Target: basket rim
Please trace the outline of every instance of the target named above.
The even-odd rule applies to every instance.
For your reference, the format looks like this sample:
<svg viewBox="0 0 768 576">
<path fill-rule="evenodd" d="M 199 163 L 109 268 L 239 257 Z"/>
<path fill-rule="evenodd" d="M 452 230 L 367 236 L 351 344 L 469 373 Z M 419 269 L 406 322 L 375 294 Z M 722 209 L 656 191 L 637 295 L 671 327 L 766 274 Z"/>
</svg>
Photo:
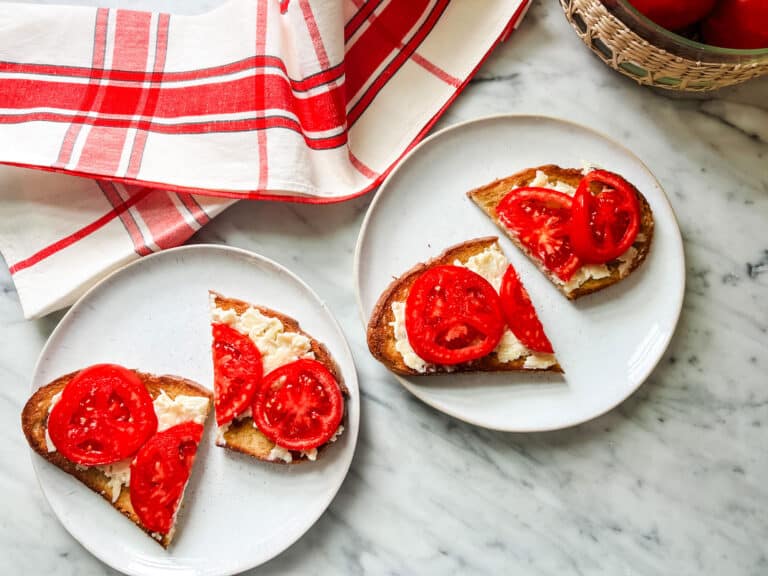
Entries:
<svg viewBox="0 0 768 576">
<path fill-rule="evenodd" d="M 713 45 L 695 41 L 674 32 L 657 24 L 643 14 L 631 4 L 630 0 L 616 0 L 623 8 L 632 13 L 640 21 L 659 34 L 665 36 L 671 40 L 682 44 L 688 47 L 700 50 L 717 55 L 724 55 L 754 57 L 768 56 L 768 47 L 756 49 L 739 49 L 719 47 Z"/>
</svg>

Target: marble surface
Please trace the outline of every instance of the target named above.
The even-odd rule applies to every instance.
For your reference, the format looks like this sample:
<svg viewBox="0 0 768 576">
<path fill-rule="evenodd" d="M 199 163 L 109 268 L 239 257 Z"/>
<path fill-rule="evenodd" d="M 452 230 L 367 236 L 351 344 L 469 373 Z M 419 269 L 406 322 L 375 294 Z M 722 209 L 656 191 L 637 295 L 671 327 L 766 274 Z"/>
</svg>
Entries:
<svg viewBox="0 0 768 576">
<path fill-rule="evenodd" d="M 703 99 L 672 98 L 637 86 L 608 69 L 586 50 L 569 28 L 554 0 L 539 0 L 512 38 L 497 50 L 443 118 L 437 128 L 486 114 L 508 112 L 549 114 L 581 122 L 620 139 L 644 160 L 664 185 L 677 212 L 685 240 L 688 274 L 685 304 L 677 333 L 657 370 L 634 396 L 609 414 L 577 428 L 542 434 L 511 434 L 485 431 L 440 414 L 416 400 L 368 355 L 353 293 L 351 275 L 354 245 L 370 196 L 339 205 L 311 207 L 269 203 L 239 203 L 201 231 L 193 241 L 224 243 L 260 252 L 294 269 L 326 300 L 348 336 L 358 366 L 362 393 L 361 431 L 357 453 L 348 477 L 328 511 L 298 543 L 253 574 L 611 574 L 699 574 L 762 575 L 768 572 L 768 235 L 768 78 Z M 4 574 L 97 575 L 114 573 L 76 543 L 55 519 L 40 492 L 18 422 L 37 354 L 62 314 L 25 322 L 6 267 L 0 260 L 0 550 Z M 172 1 L 162 4 L 167 10 L 200 11 L 212 3 Z M 137 7 L 157 6 L 157 1 L 112 0 L 103 4 Z"/>
</svg>

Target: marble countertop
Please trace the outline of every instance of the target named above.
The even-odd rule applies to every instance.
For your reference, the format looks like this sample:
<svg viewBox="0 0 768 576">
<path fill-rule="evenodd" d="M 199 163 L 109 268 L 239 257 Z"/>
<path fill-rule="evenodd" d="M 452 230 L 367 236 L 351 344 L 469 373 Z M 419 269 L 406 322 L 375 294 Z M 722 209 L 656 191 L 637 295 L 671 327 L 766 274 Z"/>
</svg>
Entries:
<svg viewBox="0 0 768 576">
<path fill-rule="evenodd" d="M 554 115 L 583 123 L 618 138 L 646 162 L 664 186 L 678 215 L 685 242 L 688 274 L 684 307 L 678 330 L 661 363 L 638 392 L 611 413 L 576 428 L 542 434 L 511 434 L 482 430 L 439 413 L 412 397 L 368 354 L 351 283 L 354 243 L 371 195 L 341 205 L 309 206 L 241 201 L 197 234 L 193 241 L 224 243 L 256 251 L 287 265 L 307 281 L 328 304 L 348 336 L 359 371 L 362 394 L 361 429 L 357 453 L 349 475 L 328 511 L 294 546 L 253 573 L 264 574 L 470 574 L 697 574 L 768 575 L 768 206 L 768 78 L 700 99 L 673 98 L 635 85 L 600 63 L 576 38 L 554 0 L 537 0 L 517 32 L 493 54 L 436 128 L 488 114 L 513 112 Z M 6 265 L 0 260 L 0 554 L 5 574 L 97 575 L 114 573 L 71 538 L 50 511 L 37 484 L 18 422 L 37 355 L 62 314 L 25 322 Z M 149 8 L 157 2 L 116 0 L 102 4 Z M 172 10 L 186 3 L 174 0 L 163 6 Z M 215 2 L 194 2 L 199 12 Z"/>
</svg>

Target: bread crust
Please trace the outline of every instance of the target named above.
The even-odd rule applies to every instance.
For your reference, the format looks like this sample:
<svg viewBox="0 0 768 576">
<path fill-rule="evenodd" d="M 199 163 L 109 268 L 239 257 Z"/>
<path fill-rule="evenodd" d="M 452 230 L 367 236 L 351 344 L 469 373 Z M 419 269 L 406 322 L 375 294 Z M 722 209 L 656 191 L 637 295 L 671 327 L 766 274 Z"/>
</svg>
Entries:
<svg viewBox="0 0 768 576">
<path fill-rule="evenodd" d="M 225 297 L 213 291 L 209 291 L 215 306 L 225 310 L 233 309 L 239 316 L 250 307 L 257 309 L 264 316 L 276 318 L 282 323 L 286 331 L 299 333 L 305 336 L 310 340 L 311 348 L 316 360 L 326 366 L 333 375 L 345 399 L 342 426 L 346 420 L 347 402 L 349 398 L 349 392 L 344 382 L 341 371 L 326 346 L 301 329 L 299 322 L 291 317 L 267 307 L 254 305 L 244 301 Z M 280 464 L 297 464 L 309 460 L 296 451 L 291 451 L 292 461 L 288 463 L 282 460 L 271 460 L 267 458 L 276 445 L 254 426 L 252 417 L 248 416 L 244 418 L 233 420 L 224 432 L 220 432 L 216 442 L 217 446 L 248 455 L 267 462 Z M 327 443 L 318 448 L 318 459 L 328 444 Z"/>
<path fill-rule="evenodd" d="M 115 508 L 166 549 L 173 539 L 173 529 L 168 533 L 158 538 L 142 524 L 131 503 L 130 494 L 130 486 L 123 486 L 117 501 L 112 502 L 112 493 L 107 476 L 95 467 L 84 467 L 71 462 L 58 451 L 48 452 L 46 434 L 48 414 L 53 396 L 62 391 L 79 371 L 75 371 L 60 377 L 35 391 L 25 405 L 21 414 L 22 429 L 31 448 L 44 459 L 76 478 L 92 490 L 99 494 Z M 157 376 L 132 370 L 141 380 L 154 400 L 163 391 L 173 400 L 179 395 L 200 396 L 209 398 L 207 418 L 212 406 L 213 395 L 210 391 L 196 383 L 180 377 L 167 375 Z M 178 509 L 184 504 L 182 499 Z"/>
<path fill-rule="evenodd" d="M 420 275 L 428 269 L 440 265 L 452 265 L 456 259 L 464 263 L 471 257 L 482 252 L 498 242 L 498 238 L 494 236 L 469 240 L 450 247 L 438 256 L 426 262 L 417 264 L 392 282 L 384 291 L 375 305 L 367 327 L 367 343 L 372 355 L 390 370 L 398 374 L 412 376 L 427 376 L 447 373 L 489 371 L 546 371 L 563 372 L 558 363 L 545 369 L 532 369 L 524 367 L 525 357 L 502 363 L 498 359 L 495 352 L 477 360 L 448 367 L 437 365 L 433 370 L 422 373 L 407 366 L 404 362 L 401 354 L 396 348 L 396 343 L 391 324 L 394 320 L 394 314 L 392 310 L 392 302 L 405 302 L 413 284 Z"/>
<path fill-rule="evenodd" d="M 652 211 L 645 197 L 632 185 L 641 207 L 641 223 L 638 238 L 633 245 L 638 253 L 628 267 L 622 269 L 620 260 L 614 260 L 606 263 L 611 276 L 598 279 L 591 278 L 572 291 L 567 291 L 557 277 L 551 272 L 501 223 L 496 214 L 496 207 L 511 189 L 528 185 L 536 176 L 537 171 L 543 171 L 547 176 L 549 182 L 561 181 L 576 188 L 584 175 L 580 169 L 564 168 L 551 164 L 527 169 L 505 178 L 499 179 L 468 192 L 468 197 L 476 203 L 529 259 L 544 273 L 563 295 L 572 300 L 600 290 L 614 284 L 627 277 L 645 260 L 650 249 L 653 237 L 654 223 Z"/>
</svg>

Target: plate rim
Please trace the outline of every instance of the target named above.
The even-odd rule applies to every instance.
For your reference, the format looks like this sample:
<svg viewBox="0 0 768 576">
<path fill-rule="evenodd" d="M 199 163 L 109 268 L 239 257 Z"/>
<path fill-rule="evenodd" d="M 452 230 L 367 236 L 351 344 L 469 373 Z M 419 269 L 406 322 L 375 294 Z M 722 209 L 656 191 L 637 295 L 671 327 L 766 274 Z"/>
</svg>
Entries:
<svg viewBox="0 0 768 576">
<path fill-rule="evenodd" d="M 587 132 L 604 140 L 625 153 L 638 164 L 656 184 L 672 218 L 675 244 L 681 255 L 678 272 L 682 280 L 676 297 L 673 328 L 664 339 L 660 354 L 645 370 L 634 385 L 612 405 L 590 416 L 575 418 L 557 426 L 507 426 L 491 425 L 446 407 L 422 392 L 420 387 L 413 385 L 402 376 L 387 370 L 403 387 L 421 401 L 438 411 L 464 422 L 487 429 L 505 432 L 530 433 L 554 431 L 575 427 L 598 418 L 620 406 L 644 384 L 661 360 L 678 328 L 684 300 L 686 281 L 685 250 L 678 218 L 666 192 L 660 182 L 646 164 L 628 147 L 600 131 L 571 120 L 542 114 L 526 114 L 502 113 L 477 117 L 457 123 L 439 130 L 423 140 L 408 153 L 389 174 L 376 192 L 368 207 L 359 231 L 353 258 L 353 273 L 355 285 L 355 295 L 359 316 L 366 336 L 368 323 L 363 307 L 360 286 L 360 262 L 362 245 L 373 213 L 382 196 L 386 193 L 392 181 L 403 167 L 424 148 L 454 132 L 465 130 L 477 124 L 500 121 L 533 121 L 538 120 L 563 124 Z"/>
<path fill-rule="evenodd" d="M 286 544 L 254 564 L 249 561 L 227 570 L 213 572 L 209 571 L 204 572 L 193 568 L 192 573 L 208 576 L 230 576 L 262 566 L 290 548 L 314 526 L 330 506 L 347 478 L 356 454 L 360 427 L 360 390 L 357 366 L 346 335 L 338 321 L 324 300 L 301 278 L 291 270 L 273 259 L 249 250 L 224 244 L 208 243 L 183 245 L 159 251 L 126 263 L 100 279 L 84 292 L 70 307 L 58 322 L 46 340 L 36 360 L 30 381 L 30 394 L 41 388 L 35 386 L 42 363 L 54 338 L 68 319 L 91 294 L 118 275 L 133 267 L 142 265 L 149 261 L 181 252 L 208 250 L 232 253 L 261 262 L 285 274 L 307 291 L 312 298 L 317 301 L 330 320 L 332 327 L 341 335 L 342 353 L 349 357 L 354 386 L 350 386 L 345 373 L 345 385 L 355 392 L 357 407 L 353 424 L 348 427 L 354 429 L 354 435 L 351 439 L 350 456 L 338 486 L 331 490 L 326 502 L 308 525 Z M 40 465 L 52 465 L 43 459 L 37 458 L 34 450 L 28 446 L 29 454 L 36 480 L 45 501 L 54 516 L 68 534 L 94 557 L 114 570 L 133 576 L 141 576 L 175 572 L 174 568 L 170 566 L 170 571 L 163 567 L 150 572 L 133 570 L 133 565 L 126 567 L 117 567 L 107 557 L 79 538 L 72 532 L 69 520 L 64 521 L 53 505 L 40 477 Z"/>
</svg>

